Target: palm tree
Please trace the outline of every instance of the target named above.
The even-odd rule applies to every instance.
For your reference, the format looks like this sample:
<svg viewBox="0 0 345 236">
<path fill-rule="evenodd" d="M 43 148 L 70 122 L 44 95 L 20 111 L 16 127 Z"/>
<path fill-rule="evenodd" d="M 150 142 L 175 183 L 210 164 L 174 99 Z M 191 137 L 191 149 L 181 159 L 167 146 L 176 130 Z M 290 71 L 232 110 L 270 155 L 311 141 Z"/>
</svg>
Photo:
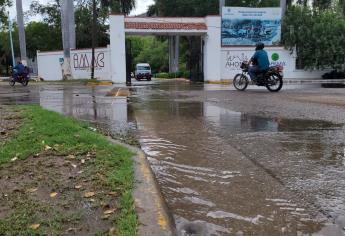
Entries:
<svg viewBox="0 0 345 236">
<path fill-rule="evenodd" d="M 68 0 L 64 0 L 62 1 L 61 2 L 61 23 L 62 37 L 64 53 L 63 72 L 63 79 L 67 80 L 71 78 L 72 78 L 71 72 L 70 59 L 70 50 L 71 48 L 75 48 L 76 44 L 75 28 L 74 6 L 74 5 L 73 1 Z"/>
<path fill-rule="evenodd" d="M 112 12 L 118 13 L 122 13 L 126 15 L 130 14 L 131 10 L 135 8 L 135 0 L 101 0 L 102 7 L 107 8 Z"/>
<path fill-rule="evenodd" d="M 22 0 L 16 0 L 17 19 L 18 29 L 19 36 L 20 50 L 21 56 L 21 60 L 26 66 L 27 62 L 26 43 L 25 32 L 24 28 L 23 9 L 22 4 Z"/>
<path fill-rule="evenodd" d="M 11 2 L 8 0 L 0 0 L 0 24 L 4 23 L 5 25 L 7 16 L 6 11 L 6 7 L 11 5 Z"/>
</svg>

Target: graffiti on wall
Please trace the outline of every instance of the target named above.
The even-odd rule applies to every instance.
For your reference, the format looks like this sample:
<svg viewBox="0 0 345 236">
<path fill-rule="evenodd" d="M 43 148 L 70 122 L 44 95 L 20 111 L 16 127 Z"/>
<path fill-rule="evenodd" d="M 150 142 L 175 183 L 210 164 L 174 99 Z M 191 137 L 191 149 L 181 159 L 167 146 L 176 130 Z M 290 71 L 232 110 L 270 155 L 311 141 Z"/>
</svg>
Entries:
<svg viewBox="0 0 345 236">
<path fill-rule="evenodd" d="M 250 57 L 244 53 L 239 53 L 227 52 L 226 57 L 226 63 L 225 67 L 230 70 L 240 70 L 241 63 L 244 61 L 249 61 Z"/>
<path fill-rule="evenodd" d="M 249 61 L 251 57 L 254 52 L 233 52 L 229 51 L 226 53 L 225 64 L 225 68 L 229 70 L 235 70 L 239 71 L 241 70 L 240 66 L 243 61 Z M 279 65 L 285 67 L 287 66 L 287 59 L 282 57 L 282 55 L 276 52 L 269 52 L 270 67 L 271 66 L 275 66 Z"/>
<path fill-rule="evenodd" d="M 72 58 L 73 58 L 73 64 L 74 70 L 91 70 L 92 60 L 92 54 L 90 53 L 75 53 Z M 102 70 L 105 66 L 105 53 L 103 52 L 96 52 L 95 55 L 95 70 Z"/>
</svg>

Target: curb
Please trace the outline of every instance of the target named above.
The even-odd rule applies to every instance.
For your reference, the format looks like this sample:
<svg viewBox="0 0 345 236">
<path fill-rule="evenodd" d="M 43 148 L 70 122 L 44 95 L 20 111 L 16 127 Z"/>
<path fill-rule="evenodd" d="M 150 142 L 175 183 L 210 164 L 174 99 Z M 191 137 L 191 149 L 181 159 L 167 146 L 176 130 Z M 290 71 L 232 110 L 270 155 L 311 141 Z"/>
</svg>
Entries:
<svg viewBox="0 0 345 236">
<path fill-rule="evenodd" d="M 325 80 L 317 79 L 311 80 L 305 79 L 307 80 L 284 80 L 285 83 L 290 84 L 333 84 L 344 83 L 345 85 L 345 80 L 341 79 L 335 80 L 337 79 L 329 80 Z"/>
<path fill-rule="evenodd" d="M 95 82 L 87 82 L 86 85 L 89 86 L 109 86 L 113 85 L 113 83 L 109 81 L 99 81 Z"/>
<path fill-rule="evenodd" d="M 214 84 L 225 85 L 229 85 L 233 84 L 233 81 L 231 80 L 223 80 L 219 81 L 205 81 L 205 83 L 210 84 Z"/>
<path fill-rule="evenodd" d="M 156 179 L 146 156 L 143 151 L 136 147 L 125 144 L 108 137 L 110 142 L 117 145 L 123 146 L 136 153 L 134 158 L 135 168 L 135 185 L 133 194 L 135 202 L 136 211 L 139 219 L 138 236 L 151 236 L 155 235 L 164 236 L 175 236 L 177 235 L 174 222 L 173 217 L 169 212 L 167 205 L 158 186 Z"/>
</svg>

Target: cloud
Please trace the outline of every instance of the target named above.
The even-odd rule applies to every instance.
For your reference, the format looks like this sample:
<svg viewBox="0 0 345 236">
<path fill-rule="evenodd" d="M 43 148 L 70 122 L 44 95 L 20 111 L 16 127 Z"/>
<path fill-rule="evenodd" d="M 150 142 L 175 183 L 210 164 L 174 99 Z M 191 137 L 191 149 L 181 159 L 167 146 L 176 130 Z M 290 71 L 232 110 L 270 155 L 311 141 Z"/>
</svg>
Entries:
<svg viewBox="0 0 345 236">
<path fill-rule="evenodd" d="M 136 9 L 134 9 L 131 14 L 132 15 L 138 15 L 146 12 L 148 8 L 148 6 L 152 5 L 153 3 L 154 5 L 154 1 L 152 0 L 137 0 L 136 5 Z"/>
<path fill-rule="evenodd" d="M 22 0 L 23 6 L 23 11 L 25 12 L 30 10 L 30 6 L 32 2 L 32 0 Z M 16 3 L 17 2 L 13 1 L 13 6 L 9 9 L 10 15 L 11 18 L 14 19 L 16 18 Z M 52 0 L 37 0 L 40 2 L 44 4 L 45 4 L 50 1 Z"/>
</svg>

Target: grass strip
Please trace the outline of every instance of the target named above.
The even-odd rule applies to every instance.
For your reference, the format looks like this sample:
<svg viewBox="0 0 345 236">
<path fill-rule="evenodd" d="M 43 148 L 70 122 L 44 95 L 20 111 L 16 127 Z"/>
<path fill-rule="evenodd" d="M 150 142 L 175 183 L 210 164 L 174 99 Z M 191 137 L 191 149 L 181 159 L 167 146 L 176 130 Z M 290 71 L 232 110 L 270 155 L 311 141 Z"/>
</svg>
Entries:
<svg viewBox="0 0 345 236">
<path fill-rule="evenodd" d="M 23 118 L 23 122 L 15 137 L 4 143 L 0 148 L 0 166 L 10 162 L 14 158 L 22 160 L 41 152 L 45 150 L 52 148 L 57 155 L 71 155 L 80 156 L 85 155 L 90 152 L 95 153 L 96 157 L 93 163 L 88 167 L 90 175 L 97 173 L 102 173 L 106 178 L 103 184 L 108 186 L 107 188 L 120 193 L 119 202 L 119 211 L 114 220 L 114 225 L 116 229 L 116 235 L 124 235 L 129 236 L 136 235 L 137 221 L 132 194 L 134 174 L 132 156 L 135 155 L 127 149 L 120 146 L 111 144 L 104 136 L 92 130 L 87 123 L 82 123 L 74 119 L 63 116 L 57 113 L 45 110 L 38 106 L 32 105 L 27 106 L 19 106 Z M 0 218 L 0 227 L 6 220 Z M 16 163 L 20 165 L 20 162 Z"/>
</svg>

